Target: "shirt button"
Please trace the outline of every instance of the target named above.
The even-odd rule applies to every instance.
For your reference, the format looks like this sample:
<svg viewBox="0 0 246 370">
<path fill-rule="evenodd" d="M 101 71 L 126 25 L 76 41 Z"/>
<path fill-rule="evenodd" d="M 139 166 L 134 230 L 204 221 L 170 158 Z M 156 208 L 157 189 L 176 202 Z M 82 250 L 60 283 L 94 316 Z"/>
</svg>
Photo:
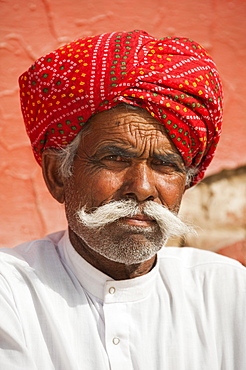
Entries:
<svg viewBox="0 0 246 370">
<path fill-rule="evenodd" d="M 109 289 L 109 293 L 112 294 L 114 294 L 116 289 L 114 287 L 110 287 Z"/>
<path fill-rule="evenodd" d="M 113 339 L 113 343 L 114 345 L 118 345 L 120 343 L 120 339 L 116 337 L 114 338 Z"/>
</svg>

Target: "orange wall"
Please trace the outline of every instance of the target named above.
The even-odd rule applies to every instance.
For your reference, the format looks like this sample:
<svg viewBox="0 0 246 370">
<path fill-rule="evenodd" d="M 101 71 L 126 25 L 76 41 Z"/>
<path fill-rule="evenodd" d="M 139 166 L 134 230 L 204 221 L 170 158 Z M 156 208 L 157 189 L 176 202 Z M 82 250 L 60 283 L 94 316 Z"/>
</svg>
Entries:
<svg viewBox="0 0 246 370">
<path fill-rule="evenodd" d="M 48 193 L 44 185 L 40 169 L 33 158 L 20 113 L 17 80 L 19 75 L 38 57 L 73 39 L 88 35 L 111 31 L 142 29 L 157 37 L 170 36 L 184 36 L 192 38 L 206 47 L 217 63 L 224 84 L 225 100 L 224 131 L 215 160 L 208 173 L 215 173 L 224 168 L 232 168 L 245 164 L 246 128 L 245 122 L 246 70 L 245 66 L 246 54 L 245 20 L 246 12 L 246 2 L 242 0 L 229 1 L 225 0 L 135 0 L 130 1 L 120 0 L 6 0 L 0 3 L 1 22 L 0 57 L 1 84 L 0 95 L 0 215 L 0 246 L 13 246 L 18 243 L 58 230 L 65 226 L 63 207 L 55 202 Z"/>
</svg>

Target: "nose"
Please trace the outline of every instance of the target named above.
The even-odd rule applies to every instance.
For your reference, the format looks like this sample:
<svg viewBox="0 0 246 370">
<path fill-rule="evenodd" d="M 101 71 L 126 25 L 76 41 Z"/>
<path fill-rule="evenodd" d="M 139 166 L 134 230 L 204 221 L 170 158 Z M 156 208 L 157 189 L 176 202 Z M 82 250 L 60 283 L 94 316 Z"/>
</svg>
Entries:
<svg viewBox="0 0 246 370">
<path fill-rule="evenodd" d="M 136 200 L 139 202 L 143 202 L 149 200 L 154 200 L 158 195 L 155 182 L 155 177 L 153 171 L 149 168 L 147 164 L 143 163 L 140 163 L 137 165 L 130 167 L 125 175 L 121 191 L 122 191 L 121 197 L 126 198 L 131 198 Z"/>
</svg>

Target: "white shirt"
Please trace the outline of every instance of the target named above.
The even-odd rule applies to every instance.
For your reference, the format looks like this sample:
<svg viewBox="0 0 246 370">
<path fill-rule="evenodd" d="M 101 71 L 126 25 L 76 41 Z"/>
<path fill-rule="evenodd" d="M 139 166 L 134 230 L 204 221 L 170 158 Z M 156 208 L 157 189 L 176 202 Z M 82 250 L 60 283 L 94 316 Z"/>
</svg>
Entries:
<svg viewBox="0 0 246 370">
<path fill-rule="evenodd" d="M 58 232 L 44 239 L 23 244 L 13 249 L 3 248 L 0 255 L 0 368 L 6 370 L 52 369 L 65 370 L 210 370 L 246 370 L 246 269 L 235 261 L 212 253 L 190 248 L 163 248 L 158 255 L 157 265 L 146 275 L 133 279 L 116 281 L 94 268 L 79 256 L 70 243 L 67 232 Z"/>
</svg>

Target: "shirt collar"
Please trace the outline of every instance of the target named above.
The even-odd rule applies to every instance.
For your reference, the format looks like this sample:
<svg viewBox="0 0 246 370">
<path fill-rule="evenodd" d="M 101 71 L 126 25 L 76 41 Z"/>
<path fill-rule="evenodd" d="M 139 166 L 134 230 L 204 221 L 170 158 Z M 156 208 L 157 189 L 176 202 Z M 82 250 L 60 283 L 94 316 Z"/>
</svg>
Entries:
<svg viewBox="0 0 246 370">
<path fill-rule="evenodd" d="M 159 262 L 158 258 L 155 266 L 149 273 L 142 276 L 131 279 L 123 280 L 115 280 L 98 270 L 81 257 L 76 251 L 69 240 L 68 229 L 59 242 L 58 247 L 62 259 L 64 263 L 73 273 L 79 281 L 80 283 L 88 292 L 106 303 L 138 301 L 148 296 L 153 288 L 153 284 L 155 284 L 156 278 L 159 268 Z"/>
</svg>

